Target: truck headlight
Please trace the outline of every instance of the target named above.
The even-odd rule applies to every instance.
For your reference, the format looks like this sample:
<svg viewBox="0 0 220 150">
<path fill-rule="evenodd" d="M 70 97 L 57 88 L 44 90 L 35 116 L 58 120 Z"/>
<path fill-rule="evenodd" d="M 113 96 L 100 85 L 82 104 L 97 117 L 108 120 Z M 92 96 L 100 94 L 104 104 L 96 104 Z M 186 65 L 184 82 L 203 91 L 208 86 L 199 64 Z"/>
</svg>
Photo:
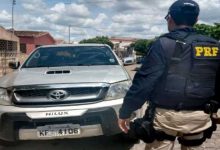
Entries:
<svg viewBox="0 0 220 150">
<path fill-rule="evenodd" d="M 6 89 L 0 88 L 0 105 L 10 105 L 10 98 L 9 97 Z"/>
<path fill-rule="evenodd" d="M 110 86 L 106 97 L 105 100 L 112 100 L 117 99 L 124 98 L 131 85 L 131 81 L 125 81 L 121 82 L 115 83 Z"/>
</svg>

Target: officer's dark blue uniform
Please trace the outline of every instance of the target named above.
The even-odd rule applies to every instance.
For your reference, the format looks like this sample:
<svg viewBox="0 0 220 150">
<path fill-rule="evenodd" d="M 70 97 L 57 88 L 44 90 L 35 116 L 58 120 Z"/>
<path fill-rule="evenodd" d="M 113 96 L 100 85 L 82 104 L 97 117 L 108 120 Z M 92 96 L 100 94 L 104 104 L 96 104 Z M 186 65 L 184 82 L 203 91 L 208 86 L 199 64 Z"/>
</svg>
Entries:
<svg viewBox="0 0 220 150">
<path fill-rule="evenodd" d="M 175 121 L 175 115 L 180 117 L 178 122 L 181 127 L 181 123 L 182 116 L 180 115 L 182 110 L 186 115 L 196 115 L 194 112 L 198 111 L 199 116 L 207 120 L 197 121 L 197 126 L 192 125 L 191 123 L 188 131 L 182 130 L 176 124 L 176 129 L 172 126 L 167 125 L 167 130 L 176 131 L 175 136 L 185 137 L 186 135 L 199 132 L 197 136 L 194 140 L 190 137 L 191 141 L 186 140 L 183 138 L 179 138 L 180 143 L 186 146 L 196 146 L 201 145 L 214 129 L 212 127 L 209 115 L 209 107 L 207 112 L 206 107 L 214 98 L 218 103 L 220 90 L 219 88 L 220 84 L 219 80 L 220 64 L 220 50 L 219 42 L 207 36 L 197 34 L 195 30 L 191 27 L 196 23 L 188 24 L 185 22 L 178 19 L 185 18 L 185 20 L 196 20 L 198 16 L 199 10 L 198 4 L 191 0 L 179 0 L 170 7 L 168 15 L 171 16 L 177 25 L 187 24 L 189 26 L 181 26 L 160 37 L 153 43 L 148 52 L 139 71 L 136 73 L 131 87 L 124 98 L 124 102 L 120 110 L 120 114 L 119 115 L 120 119 L 125 120 L 131 116 L 132 112 L 142 107 L 142 106 L 146 101 L 150 101 L 156 108 L 160 108 L 160 115 L 156 114 L 156 122 L 154 119 L 154 125 L 157 126 L 167 122 L 172 121 L 172 115 L 167 118 L 167 115 L 174 114 Z M 165 123 L 161 128 L 162 131 L 168 134 L 172 132 L 166 132 Z M 162 114 L 167 114 L 160 121 Z M 184 123 L 182 127 L 188 128 Z M 179 20 L 182 24 L 178 24 Z M 195 121 L 189 119 L 190 122 Z M 206 129 L 210 131 L 205 132 Z M 173 122 L 174 125 L 177 122 Z M 168 111 L 172 110 L 171 113 Z M 200 126 L 201 128 L 197 130 Z"/>
<path fill-rule="evenodd" d="M 166 100 L 157 102 L 158 93 L 162 91 L 160 91 L 160 85 L 164 85 L 163 81 L 167 81 L 167 79 L 163 80 L 164 74 L 167 70 L 167 66 L 168 66 L 172 57 L 173 51 L 171 50 L 175 50 L 175 42 L 176 42 L 173 38 L 177 38 L 181 39 L 188 35 L 194 35 L 194 39 L 199 39 L 203 41 L 210 41 L 214 43 L 218 43 L 218 41 L 208 37 L 196 34 L 195 29 L 191 28 L 182 28 L 173 31 L 163 36 L 156 40 L 150 49 L 144 61 L 142 66 L 135 76 L 131 87 L 125 96 L 123 105 L 120 111 L 120 118 L 126 118 L 130 117 L 131 113 L 136 110 L 140 108 L 147 100 L 157 104 L 161 106 L 161 107 L 178 110 L 191 110 L 195 107 L 197 107 L 197 99 L 188 99 L 196 105 L 194 105 L 189 102 L 185 102 L 186 104 L 189 103 L 191 107 L 183 106 L 178 106 L 181 98 L 186 101 L 185 96 L 181 97 L 181 95 L 176 96 L 172 101 L 172 99 L 167 91 L 165 92 L 168 94 L 161 96 Z M 184 81 L 179 80 L 179 82 L 173 83 L 170 81 L 169 85 L 173 86 L 174 90 L 178 88 Z M 184 70 L 184 67 L 189 67 L 190 63 L 185 63 L 178 68 L 174 68 L 177 69 Z M 198 105 L 205 104 L 207 99 L 203 102 L 201 102 L 201 99 L 198 99 Z M 168 47 L 165 51 L 163 47 Z M 202 109 L 199 105 L 197 109 Z M 208 96 L 211 97 L 215 95 L 212 92 L 213 95 Z M 204 93 L 205 95 L 210 94 L 208 93 Z M 216 91 L 216 95 L 217 94 L 220 93 Z M 216 90 L 218 89 L 216 85 Z M 189 60 L 185 60 L 189 62 Z M 205 91 L 200 91 L 203 92 Z"/>
</svg>

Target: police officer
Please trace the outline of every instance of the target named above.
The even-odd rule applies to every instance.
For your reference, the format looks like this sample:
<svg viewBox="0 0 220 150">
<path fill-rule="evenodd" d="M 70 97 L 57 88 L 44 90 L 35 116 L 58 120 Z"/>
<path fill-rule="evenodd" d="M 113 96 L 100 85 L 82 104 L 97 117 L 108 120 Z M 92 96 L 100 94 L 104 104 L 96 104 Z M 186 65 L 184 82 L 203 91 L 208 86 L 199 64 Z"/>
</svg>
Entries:
<svg viewBox="0 0 220 150">
<path fill-rule="evenodd" d="M 203 35 L 197 34 L 193 27 L 196 23 L 198 19 L 200 9 L 198 4 L 192 0 L 178 0 L 172 4 L 165 18 L 167 22 L 169 33 L 166 34 L 158 38 L 151 46 L 140 69 L 135 76 L 131 87 L 124 98 L 124 102 L 120 110 L 119 121 L 118 119 L 119 126 L 125 133 L 129 133 L 130 117 L 132 112 L 142 107 L 142 106 L 146 101 L 150 102 L 150 107 L 154 107 L 152 124 L 154 132 L 148 132 L 153 134 L 147 136 L 151 138 L 155 136 L 151 143 L 146 146 L 146 149 L 173 149 L 175 139 L 178 139 L 182 149 L 198 149 L 206 139 L 211 137 L 212 132 L 216 129 L 216 125 L 212 121 L 210 115 L 218 110 L 218 102 L 216 93 L 220 93 L 219 88 L 219 80 L 217 84 L 216 78 L 220 76 L 217 73 L 220 65 L 220 50 L 218 41 L 209 37 Z M 146 129 L 150 129 L 150 127 L 146 127 Z"/>
</svg>

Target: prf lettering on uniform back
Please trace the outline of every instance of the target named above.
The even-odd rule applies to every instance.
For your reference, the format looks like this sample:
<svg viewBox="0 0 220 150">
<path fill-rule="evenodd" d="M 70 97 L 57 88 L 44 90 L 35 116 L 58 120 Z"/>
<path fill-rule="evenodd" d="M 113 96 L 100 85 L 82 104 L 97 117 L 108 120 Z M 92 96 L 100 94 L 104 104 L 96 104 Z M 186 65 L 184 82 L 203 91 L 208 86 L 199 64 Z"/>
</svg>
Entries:
<svg viewBox="0 0 220 150">
<path fill-rule="evenodd" d="M 219 48 L 217 47 L 195 47 L 196 52 L 196 56 L 198 57 L 202 56 L 203 58 L 203 56 L 208 57 L 217 57 L 219 52 Z"/>
</svg>

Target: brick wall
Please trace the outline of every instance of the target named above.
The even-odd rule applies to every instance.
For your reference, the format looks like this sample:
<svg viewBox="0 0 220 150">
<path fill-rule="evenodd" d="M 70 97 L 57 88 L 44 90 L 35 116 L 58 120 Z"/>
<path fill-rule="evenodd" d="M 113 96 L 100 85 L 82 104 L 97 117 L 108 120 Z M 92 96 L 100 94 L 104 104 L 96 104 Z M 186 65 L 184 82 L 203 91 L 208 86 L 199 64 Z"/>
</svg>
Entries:
<svg viewBox="0 0 220 150">
<path fill-rule="evenodd" d="M 30 54 L 37 46 L 48 45 L 53 45 L 57 42 L 48 34 L 45 34 L 45 35 L 37 37 L 20 37 L 20 43 L 25 44 L 26 44 L 26 54 Z"/>
<path fill-rule="evenodd" d="M 36 45 L 34 44 L 26 44 L 26 54 L 30 54 L 36 47 Z"/>
<path fill-rule="evenodd" d="M 54 39 L 48 34 L 45 34 L 45 35 L 35 38 L 34 42 L 36 46 L 37 45 L 54 45 L 56 43 Z"/>
<path fill-rule="evenodd" d="M 24 37 L 20 36 L 19 39 L 20 37 L 20 43 L 25 43 L 34 44 L 34 38 L 32 37 Z"/>
</svg>

